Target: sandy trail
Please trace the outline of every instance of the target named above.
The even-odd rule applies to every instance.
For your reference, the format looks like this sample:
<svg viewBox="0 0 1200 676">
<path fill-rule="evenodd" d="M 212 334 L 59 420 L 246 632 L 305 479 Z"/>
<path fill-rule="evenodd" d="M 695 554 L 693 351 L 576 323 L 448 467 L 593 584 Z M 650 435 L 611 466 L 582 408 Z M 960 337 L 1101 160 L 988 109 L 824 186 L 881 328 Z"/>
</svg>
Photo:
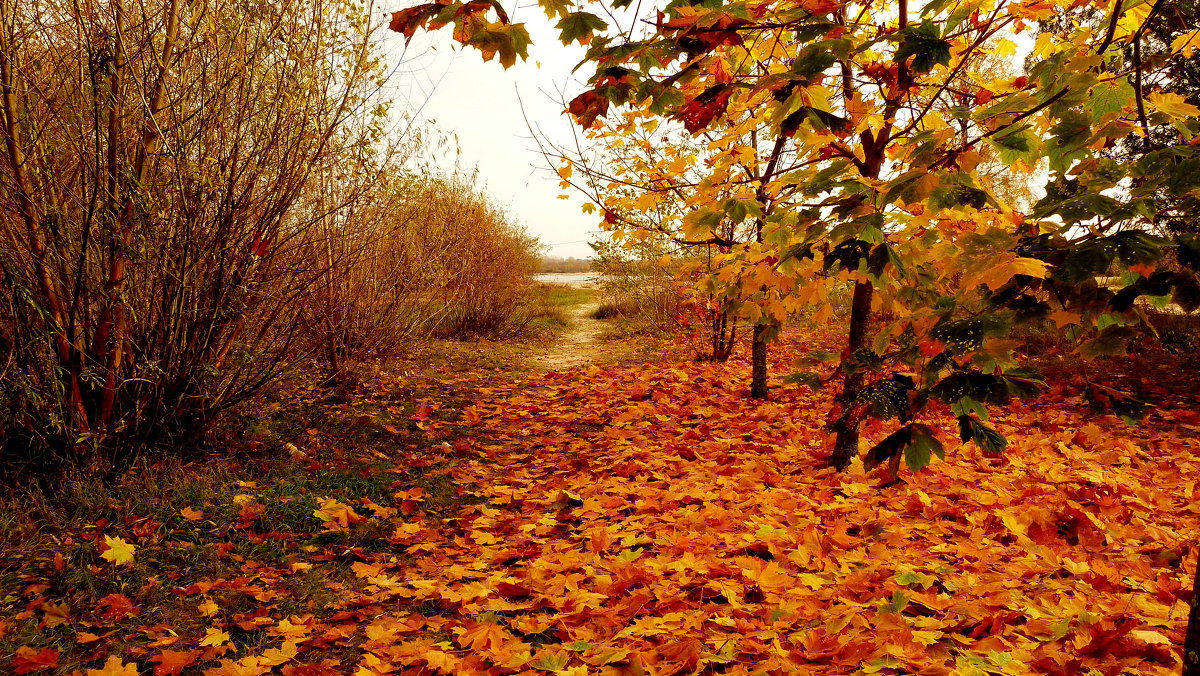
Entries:
<svg viewBox="0 0 1200 676">
<path fill-rule="evenodd" d="M 601 350 L 600 337 L 604 328 L 603 322 L 592 317 L 600 304 L 599 300 L 572 307 L 569 317 L 571 325 L 559 339 L 537 358 L 539 365 L 547 371 L 557 371 L 581 366 L 592 362 L 600 356 Z"/>
</svg>

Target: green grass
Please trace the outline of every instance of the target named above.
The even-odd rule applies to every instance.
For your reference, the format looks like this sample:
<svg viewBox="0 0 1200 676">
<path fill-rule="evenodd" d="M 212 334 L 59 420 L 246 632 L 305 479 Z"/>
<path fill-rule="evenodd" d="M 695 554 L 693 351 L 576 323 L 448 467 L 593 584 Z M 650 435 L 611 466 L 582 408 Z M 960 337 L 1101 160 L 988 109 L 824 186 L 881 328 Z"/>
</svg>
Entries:
<svg viewBox="0 0 1200 676">
<path fill-rule="evenodd" d="M 595 289 L 571 287 L 563 285 L 540 284 L 534 287 L 527 308 L 530 320 L 527 325 L 527 332 L 530 337 L 547 339 L 552 337 L 570 325 L 571 308 L 591 302 L 594 298 L 596 293 Z"/>
</svg>

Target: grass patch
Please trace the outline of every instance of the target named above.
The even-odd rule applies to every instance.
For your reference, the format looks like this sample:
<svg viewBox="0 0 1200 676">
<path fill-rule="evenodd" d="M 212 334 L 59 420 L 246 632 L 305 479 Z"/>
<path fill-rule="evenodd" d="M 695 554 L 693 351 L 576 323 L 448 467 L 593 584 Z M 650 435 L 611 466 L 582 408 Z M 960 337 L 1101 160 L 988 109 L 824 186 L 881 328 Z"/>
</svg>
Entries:
<svg viewBox="0 0 1200 676">
<path fill-rule="evenodd" d="M 571 308 L 592 302 L 597 292 L 593 289 L 551 284 L 540 284 L 535 287 L 530 299 L 528 309 L 530 319 L 527 325 L 529 335 L 536 338 L 550 338 L 570 325 Z"/>
</svg>

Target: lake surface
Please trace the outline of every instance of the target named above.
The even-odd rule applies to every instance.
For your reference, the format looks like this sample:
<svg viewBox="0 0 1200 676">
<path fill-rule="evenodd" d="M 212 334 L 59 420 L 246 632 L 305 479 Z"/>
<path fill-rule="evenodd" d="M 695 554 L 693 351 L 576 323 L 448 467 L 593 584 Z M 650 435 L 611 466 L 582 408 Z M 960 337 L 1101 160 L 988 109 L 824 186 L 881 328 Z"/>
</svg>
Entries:
<svg viewBox="0 0 1200 676">
<path fill-rule="evenodd" d="M 534 276 L 535 281 L 547 284 L 558 284 L 570 286 L 587 286 L 599 284 L 600 277 L 597 273 L 587 272 L 582 273 L 547 273 L 539 274 Z"/>
</svg>

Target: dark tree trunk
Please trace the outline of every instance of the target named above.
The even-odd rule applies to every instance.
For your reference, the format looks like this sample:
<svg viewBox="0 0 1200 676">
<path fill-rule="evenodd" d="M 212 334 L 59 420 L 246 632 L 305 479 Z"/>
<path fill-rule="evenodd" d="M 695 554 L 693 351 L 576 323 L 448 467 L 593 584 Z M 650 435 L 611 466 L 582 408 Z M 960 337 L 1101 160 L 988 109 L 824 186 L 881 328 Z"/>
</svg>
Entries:
<svg viewBox="0 0 1200 676">
<path fill-rule="evenodd" d="M 862 415 L 856 411 L 853 403 L 863 383 L 864 375 L 861 368 L 852 368 L 844 375 L 842 393 L 840 397 L 843 414 L 834 425 L 836 439 L 830 462 L 838 471 L 844 470 L 858 452 L 859 431 Z M 869 281 L 858 281 L 854 288 L 849 330 L 849 336 L 845 361 L 852 360 L 856 351 L 865 346 L 870 321 L 873 286 Z"/>
<path fill-rule="evenodd" d="M 711 360 L 720 363 L 727 361 L 732 354 L 737 332 L 737 324 L 735 320 L 731 322 L 728 311 L 722 310 L 713 312 L 711 323 L 710 341 L 711 345 Z"/>
<path fill-rule="evenodd" d="M 1199 557 L 1192 587 L 1193 593 L 1191 602 L 1187 628 L 1183 645 L 1184 661 L 1182 672 L 1182 676 L 1200 676 L 1200 559 Z M 1200 547 L 1197 547 L 1197 553 L 1200 557 Z"/>
<path fill-rule="evenodd" d="M 767 327 L 763 325 L 756 325 L 753 332 L 752 349 L 752 369 L 751 398 L 765 399 L 767 395 L 767 343 L 766 339 Z"/>
</svg>

